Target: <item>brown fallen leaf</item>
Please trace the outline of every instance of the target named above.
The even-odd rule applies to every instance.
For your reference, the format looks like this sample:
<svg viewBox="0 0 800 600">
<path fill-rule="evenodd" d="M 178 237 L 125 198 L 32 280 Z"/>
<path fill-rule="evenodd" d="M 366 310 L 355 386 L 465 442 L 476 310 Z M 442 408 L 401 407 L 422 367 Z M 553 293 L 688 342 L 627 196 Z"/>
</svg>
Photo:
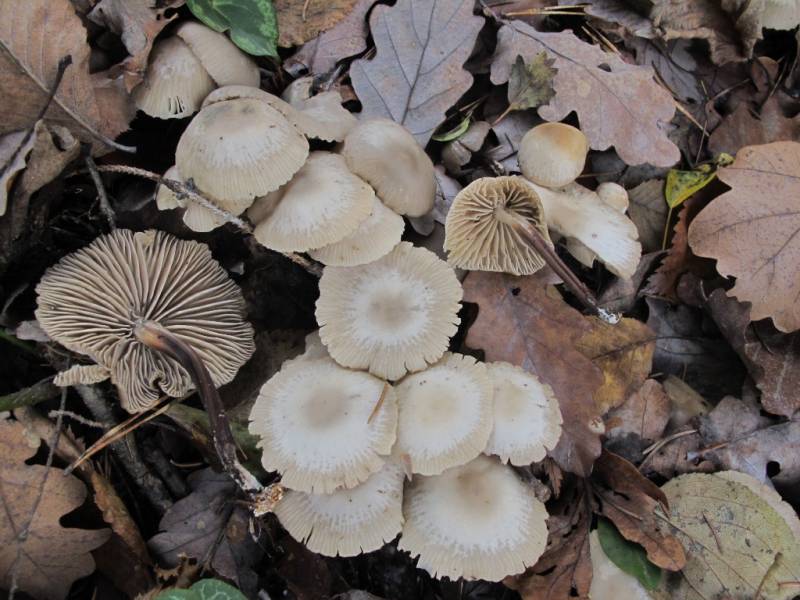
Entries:
<svg viewBox="0 0 800 600">
<path fill-rule="evenodd" d="M 635 10 L 634 5 L 626 0 L 586 0 L 580 3 L 586 5 L 584 9 L 586 14 L 599 20 L 618 25 L 632 36 L 650 39 L 657 37 L 651 20 L 645 15 L 641 14 Z M 559 0 L 558 5 L 571 5 L 575 4 L 574 0 Z"/>
<path fill-rule="evenodd" d="M 605 419 L 607 437 L 611 439 L 618 438 L 633 434 L 644 443 L 652 442 L 660 439 L 667 425 L 670 415 L 670 399 L 659 382 L 649 378 L 638 390 L 631 394 L 623 404 L 609 412 Z"/>
<path fill-rule="evenodd" d="M 704 101 L 706 97 L 703 92 L 698 75 L 698 63 L 689 52 L 690 40 L 678 40 L 669 45 L 657 40 L 634 37 L 626 40 L 626 45 L 636 52 L 636 64 L 649 66 L 653 68 L 660 80 L 670 91 L 673 95 L 683 103 L 698 104 Z"/>
<path fill-rule="evenodd" d="M 435 130 L 444 119 L 445 113 L 471 86 L 474 77 L 462 67 L 470 54 L 484 21 L 483 17 L 472 15 L 473 2 L 469 0 L 434 0 L 424 3 L 416 3 L 411 0 L 400 0 L 393 6 L 376 6 L 370 17 L 371 32 L 376 44 L 376 56 L 370 60 L 362 59 L 352 62 L 350 73 L 354 88 L 363 106 L 362 115 L 366 117 L 385 117 L 404 125 L 422 146 L 426 145 Z"/>
<path fill-rule="evenodd" d="M 664 181 L 660 179 L 650 179 L 629 190 L 628 189 L 629 201 L 628 215 L 637 227 L 644 252 L 653 252 L 661 250 L 663 234 L 666 223 L 667 212 L 668 208 L 664 198 Z"/>
<path fill-rule="evenodd" d="M 492 129 L 498 140 L 498 145 L 487 152 L 487 157 L 499 163 L 507 173 L 520 173 L 517 155 L 522 137 L 533 127 L 543 122 L 533 110 L 525 110 L 511 113 L 498 123 L 493 124 Z"/>
<path fill-rule="evenodd" d="M 639 299 L 639 293 L 644 281 L 651 273 L 663 254 L 662 252 L 652 252 L 643 256 L 630 279 L 616 278 L 606 287 L 598 298 L 599 304 L 611 312 L 625 313 L 630 311 Z"/>
<path fill-rule="evenodd" d="M 302 44 L 314 38 L 321 33 L 333 27 L 348 15 L 358 0 L 273 0 L 274 7 L 277 15 L 279 35 L 278 44 L 283 47 L 288 47 Z"/>
<path fill-rule="evenodd" d="M 6 213 L 9 193 L 18 173 L 24 170 L 27 157 L 33 147 L 37 137 L 24 130 L 6 134 L 0 138 L 0 165 L 3 165 L 4 169 L 0 178 L 0 217 Z"/>
<path fill-rule="evenodd" d="M 592 149 L 603 150 L 613 146 L 624 162 L 633 165 L 648 163 L 658 166 L 671 166 L 680 159 L 680 151 L 667 136 L 667 127 L 675 111 L 675 104 L 669 92 L 655 82 L 652 68 L 627 64 L 619 56 L 604 52 L 601 48 L 584 42 L 569 31 L 554 33 L 541 32 L 523 23 L 514 21 L 503 25 L 498 35 L 498 43 L 491 69 L 491 81 L 497 85 L 507 82 L 517 54 L 529 58 L 544 51 L 553 60 L 557 72 L 554 78 L 555 98 L 538 109 L 538 114 L 547 121 L 560 121 L 572 111 L 577 112 L 581 130 L 586 134 Z"/>
</svg>

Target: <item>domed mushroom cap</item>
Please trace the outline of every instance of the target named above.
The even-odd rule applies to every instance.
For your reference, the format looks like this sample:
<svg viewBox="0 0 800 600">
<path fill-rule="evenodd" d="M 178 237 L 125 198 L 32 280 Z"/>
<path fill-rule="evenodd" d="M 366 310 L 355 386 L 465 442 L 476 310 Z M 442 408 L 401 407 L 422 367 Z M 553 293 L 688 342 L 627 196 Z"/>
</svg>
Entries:
<svg viewBox="0 0 800 600">
<path fill-rule="evenodd" d="M 486 446 L 492 429 L 492 387 L 485 365 L 468 356 L 447 353 L 440 362 L 424 371 L 406 376 L 396 385 L 399 413 L 396 453 L 407 456 L 413 473 L 436 475 L 452 467 L 465 464 L 480 454 Z"/>
<path fill-rule="evenodd" d="M 399 214 L 417 217 L 428 213 L 433 207 L 435 195 L 435 183 L 433 163 L 411 134 L 404 127 L 388 119 L 373 119 L 359 122 L 346 136 L 341 151 L 351 171 L 371 184 L 384 204 Z"/>
<path fill-rule="evenodd" d="M 535 563 L 544 551 L 548 535 L 546 508 L 536 497 L 532 489 L 521 481 L 510 468 L 484 456 L 480 456 L 471 462 L 433 477 L 417 477 L 405 490 L 403 511 L 405 522 L 398 547 L 420 557 L 417 565 L 437 577 L 476 579 L 498 581 L 509 575 L 520 573 Z"/>
<path fill-rule="evenodd" d="M 215 31 L 195 21 L 187 21 L 176 27 L 175 34 L 185 42 L 218 86 L 224 86 L 237 84 L 258 87 L 260 83 L 260 74 L 257 65 L 250 57 L 234 45 L 226 35 Z"/>
<path fill-rule="evenodd" d="M 275 508 L 276 515 L 284 528 L 296 539 L 302 542 L 312 551 L 328 556 L 355 556 L 362 552 L 370 552 L 378 549 L 395 538 L 403 526 L 402 502 L 404 473 L 401 468 L 392 462 L 387 462 L 382 469 L 354 488 L 337 490 L 328 495 L 320 495 L 288 490 Z"/>
<path fill-rule="evenodd" d="M 627 212 L 629 205 L 629 195 L 623 186 L 613 182 L 603 182 L 597 186 L 596 192 L 602 201 L 606 204 L 622 213 Z"/>
<path fill-rule="evenodd" d="M 342 368 L 330 358 L 288 361 L 263 387 L 250 413 L 250 432 L 261 438 L 259 445 L 263 450 L 262 463 L 266 470 L 281 472 L 283 484 L 288 488 L 311 493 L 330 493 L 340 487 L 351 488 L 364 481 L 383 466 L 396 438 L 397 408 L 394 390 L 383 381 L 366 373 Z M 380 408 L 373 414 L 380 401 Z"/>
<path fill-rule="evenodd" d="M 546 240 L 550 241 L 542 204 L 536 192 L 522 177 L 488 177 L 475 180 L 456 195 L 446 218 L 444 247 L 448 254 L 448 263 L 455 267 L 470 270 L 496 271 L 519 275 L 530 275 L 545 266 L 544 259 L 514 230 L 513 223 L 526 222 L 534 226 Z"/>
<path fill-rule="evenodd" d="M 402 241 L 389 254 L 369 264 L 353 267 L 326 267 L 320 281 L 320 296 L 316 305 L 316 315 L 320 328 L 320 336 L 334 359 L 340 364 L 353 368 L 368 369 L 371 373 L 390 380 L 397 380 L 408 372 L 421 370 L 440 359 L 457 329 L 459 304 L 462 294 L 461 286 L 452 269 L 431 252 Z"/>
<path fill-rule="evenodd" d="M 244 302 L 240 291 L 214 259 L 206 246 L 192 241 L 183 241 L 160 231 L 134 232 L 127 230 L 118 230 L 98 238 L 88 246 L 64 258 L 46 272 L 37 287 L 38 298 L 37 319 L 48 335 L 69 349 L 89 356 L 110 371 L 112 381 L 118 388 L 122 406 L 130 413 L 142 411 L 156 402 L 162 393 L 176 397 L 184 395 L 193 388 L 188 374 L 177 362 L 144 346 L 133 334 L 134 326 L 143 321 L 154 321 L 190 345 L 200 355 L 216 386 L 229 382 L 254 351 L 253 330 L 243 318 Z"/>
<path fill-rule="evenodd" d="M 151 116 L 163 119 L 182 118 L 190 115 L 198 110 L 203 100 L 215 87 L 213 79 L 187 45 L 178 37 L 170 37 L 158 42 L 153 46 L 144 80 L 132 91 L 132 97 L 136 107 Z"/>
<path fill-rule="evenodd" d="M 494 407 L 493 412 L 493 429 L 484 453 L 498 455 L 502 461 L 517 466 L 524 466 L 543 459 L 547 451 L 555 447 L 560 437 L 562 418 L 558 402 L 549 386 L 540 382 L 536 376 L 516 366 L 503 362 L 494 362 L 486 365 L 493 390 Z"/>
<path fill-rule="evenodd" d="M 251 98 L 234 99 L 206 105 L 193 119 L 181 137 L 176 150 L 176 164 L 180 173 L 187 181 L 191 178 L 201 191 L 226 202 L 245 202 L 273 191 L 288 181 L 303 164 L 308 156 L 308 142 L 282 115 L 265 103 Z"/>
<path fill-rule="evenodd" d="M 355 231 L 339 241 L 309 252 L 310 256 L 326 265 L 335 266 L 355 266 L 365 264 L 378 259 L 390 252 L 401 240 L 405 224 L 403 218 L 389 209 L 373 194 L 371 214 L 358 227 Z"/>
<path fill-rule="evenodd" d="M 550 188 L 559 188 L 575 180 L 582 172 L 589 149 L 588 139 L 579 129 L 563 123 L 544 123 L 533 128 L 524 135 L 520 143 L 518 157 L 520 168 L 524 176 L 535 183 Z"/>
<path fill-rule="evenodd" d="M 368 184 L 350 172 L 341 156 L 326 152 L 312 152 L 306 162 L 288 183 L 269 195 L 264 202 L 272 208 L 255 227 L 254 236 L 259 243 L 273 250 L 285 252 L 303 252 L 339 241 L 355 231 L 362 222 L 368 218 L 373 206 L 374 192 Z"/>
</svg>

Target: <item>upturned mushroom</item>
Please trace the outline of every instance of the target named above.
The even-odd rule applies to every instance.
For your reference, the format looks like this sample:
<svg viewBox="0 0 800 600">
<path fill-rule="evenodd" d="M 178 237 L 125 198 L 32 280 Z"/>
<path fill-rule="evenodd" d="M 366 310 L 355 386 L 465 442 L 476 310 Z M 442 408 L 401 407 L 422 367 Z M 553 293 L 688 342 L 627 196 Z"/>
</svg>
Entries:
<svg viewBox="0 0 800 600">
<path fill-rule="evenodd" d="M 539 185 L 550 188 L 560 188 L 574 181 L 583 170 L 589 147 L 587 138 L 579 129 L 563 123 L 553 122 L 535 126 L 524 135 L 520 143 L 518 154 L 520 170 L 527 179 Z"/>
<path fill-rule="evenodd" d="M 624 215 L 629 207 L 629 200 L 627 192 L 621 185 L 611 182 L 603 182 L 596 188 L 595 192 L 602 202 Z M 587 267 L 591 267 L 598 256 L 576 238 L 567 238 L 566 242 L 566 246 L 571 255 Z"/>
</svg>

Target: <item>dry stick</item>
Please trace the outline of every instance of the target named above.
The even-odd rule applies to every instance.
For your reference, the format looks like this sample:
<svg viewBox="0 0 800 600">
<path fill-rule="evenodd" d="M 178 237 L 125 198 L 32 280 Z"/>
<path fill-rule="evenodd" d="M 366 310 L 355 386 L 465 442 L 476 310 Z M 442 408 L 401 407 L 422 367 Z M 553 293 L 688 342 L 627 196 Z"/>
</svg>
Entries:
<svg viewBox="0 0 800 600">
<path fill-rule="evenodd" d="M 97 166 L 91 155 L 87 155 L 84 160 L 91 177 L 97 190 L 100 208 L 108 223 L 110 230 L 113 231 L 116 229 L 116 216 L 110 202 Z"/>
</svg>

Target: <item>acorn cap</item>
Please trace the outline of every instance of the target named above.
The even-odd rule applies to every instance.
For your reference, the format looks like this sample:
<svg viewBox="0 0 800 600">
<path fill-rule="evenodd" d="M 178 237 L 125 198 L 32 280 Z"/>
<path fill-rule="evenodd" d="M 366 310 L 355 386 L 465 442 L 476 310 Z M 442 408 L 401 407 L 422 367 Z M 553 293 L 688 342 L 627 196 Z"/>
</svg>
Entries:
<svg viewBox="0 0 800 600">
<path fill-rule="evenodd" d="M 317 151 L 310 154 L 306 162 L 288 183 L 270 194 L 265 201 L 271 208 L 266 216 L 255 227 L 254 236 L 259 243 L 275 251 L 288 252 L 303 252 L 342 240 L 355 231 L 361 223 L 369 217 L 375 194 L 369 185 L 349 171 L 342 157 L 332 153 Z"/>
<path fill-rule="evenodd" d="M 485 448 L 492 430 L 492 387 L 485 365 L 466 355 L 446 353 L 440 362 L 424 371 L 407 375 L 396 385 L 399 413 L 396 453 L 407 458 L 413 473 L 436 475 L 452 467 L 465 464 L 480 454 Z"/>
<path fill-rule="evenodd" d="M 305 544 L 309 550 L 328 556 L 352 556 L 376 550 L 396 537 L 403 525 L 402 504 L 404 474 L 400 466 L 388 461 L 379 471 L 373 474 L 364 482 L 350 489 L 340 489 L 326 495 L 287 490 L 274 511 L 282 526 L 297 540 Z"/>
<path fill-rule="evenodd" d="M 388 254 L 374 262 L 354 267 L 326 267 L 320 280 L 320 295 L 316 305 L 316 315 L 321 337 L 331 355 L 338 363 L 352 368 L 367 369 L 372 373 L 389 380 L 399 379 L 409 371 L 418 371 L 439 360 L 448 346 L 450 337 L 455 334 L 459 320 L 457 315 L 462 294 L 461 286 L 452 269 L 431 252 L 402 241 Z"/>
<path fill-rule="evenodd" d="M 181 38 L 191 50 L 214 81 L 218 87 L 237 84 L 258 87 L 260 83 L 260 75 L 257 64 L 246 54 L 233 44 L 225 34 L 217 32 L 195 21 L 185 21 L 176 28 L 175 34 Z"/>
<path fill-rule="evenodd" d="M 215 87 L 214 81 L 191 50 L 179 37 L 169 37 L 155 43 L 150 54 L 145 78 L 132 92 L 132 98 L 137 108 L 150 116 L 165 119 L 186 117 L 196 112 L 204 99 Z"/>
<path fill-rule="evenodd" d="M 405 520 L 398 548 L 419 557 L 418 566 L 436 577 L 475 579 L 499 581 L 507 576 L 517 574 L 536 563 L 545 550 L 548 535 L 546 508 L 536 497 L 531 487 L 522 482 L 511 469 L 486 456 L 481 455 L 469 463 L 431 477 L 419 476 L 405 489 L 403 508 Z"/>
<path fill-rule="evenodd" d="M 493 428 L 484 452 L 499 456 L 502 462 L 518 466 L 523 466 L 540 461 L 545 457 L 547 450 L 552 450 L 558 442 L 561 434 L 562 418 L 558 403 L 550 386 L 539 381 L 537 377 L 521 368 L 505 362 L 493 362 L 486 365 L 493 390 L 494 405 L 493 412 Z"/>
<path fill-rule="evenodd" d="M 521 171 L 526 178 L 540 185 L 551 188 L 560 188 L 575 180 L 582 173 L 589 148 L 587 137 L 578 129 L 565 123 L 554 122 L 540 124 L 529 130 L 523 137 L 519 145 L 518 158 Z"/>
<path fill-rule="evenodd" d="M 326 265 L 335 266 L 355 266 L 368 263 L 378 259 L 390 252 L 401 240 L 405 224 L 403 218 L 389 209 L 373 194 L 371 214 L 365 220 L 361 222 L 356 230 L 341 240 L 309 252 L 312 258 Z"/>
<path fill-rule="evenodd" d="M 486 177 L 475 180 L 455 196 L 446 218 L 444 248 L 448 253 L 448 263 L 459 269 L 505 272 L 515 275 L 530 275 L 545 266 L 545 260 L 514 230 L 514 222 L 527 222 L 536 228 L 546 241 L 550 241 L 543 207 L 538 195 L 524 178 L 511 176 L 507 177 Z"/>
<path fill-rule="evenodd" d="M 399 214 L 418 217 L 430 212 L 433 207 L 436 190 L 433 163 L 411 134 L 402 126 L 388 119 L 372 119 L 359 122 L 347 135 L 340 152 L 344 156 L 351 171 L 371 184 L 384 204 Z"/>
<path fill-rule="evenodd" d="M 383 381 L 366 373 L 343 368 L 330 358 L 287 361 L 279 372 L 264 384 L 250 414 L 250 432 L 260 438 L 259 447 L 263 449 L 262 464 L 267 471 L 279 471 L 282 476 L 282 484 L 288 488 L 311 493 L 330 493 L 340 487 L 352 488 L 380 469 L 390 453 L 396 437 L 397 409 L 394 390 Z M 382 396 L 384 400 L 373 416 Z"/>
</svg>

